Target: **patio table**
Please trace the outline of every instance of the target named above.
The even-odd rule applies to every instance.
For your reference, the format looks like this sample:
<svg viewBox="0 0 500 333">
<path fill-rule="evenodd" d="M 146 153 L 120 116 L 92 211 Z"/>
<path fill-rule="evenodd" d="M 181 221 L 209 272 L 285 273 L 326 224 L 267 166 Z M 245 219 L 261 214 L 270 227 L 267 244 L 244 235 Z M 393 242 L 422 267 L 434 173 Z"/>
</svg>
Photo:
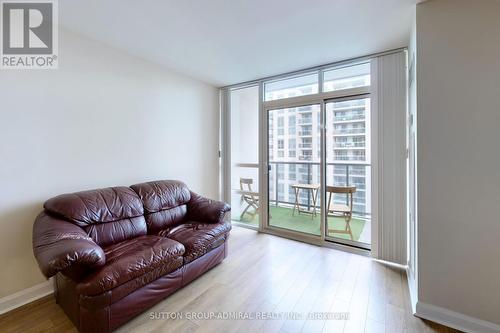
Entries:
<svg viewBox="0 0 500 333">
<path fill-rule="evenodd" d="M 295 195 L 295 201 L 292 213 L 292 216 L 294 216 L 295 209 L 297 208 L 298 213 L 307 213 L 311 214 L 313 219 L 316 215 L 316 204 L 318 192 L 320 185 L 318 184 L 294 184 L 290 186 L 294 189 Z M 299 194 L 300 190 L 303 190 L 310 191 L 312 199 L 312 202 L 313 206 L 311 211 L 310 206 L 309 204 L 308 210 L 301 210 L 299 200 Z"/>
</svg>

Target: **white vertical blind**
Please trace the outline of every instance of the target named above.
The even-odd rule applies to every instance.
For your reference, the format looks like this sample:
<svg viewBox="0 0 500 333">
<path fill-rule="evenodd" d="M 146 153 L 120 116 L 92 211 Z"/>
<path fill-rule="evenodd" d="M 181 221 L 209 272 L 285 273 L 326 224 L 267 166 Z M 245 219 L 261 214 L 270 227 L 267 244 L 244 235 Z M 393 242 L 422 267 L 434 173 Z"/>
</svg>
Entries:
<svg viewBox="0 0 500 333">
<path fill-rule="evenodd" d="M 376 128 L 377 152 L 373 152 L 376 157 L 376 168 L 374 168 L 374 177 L 378 183 L 374 197 L 376 201 L 376 218 L 378 222 L 374 231 L 374 253 L 377 258 L 403 265 L 407 265 L 406 216 L 406 83 L 406 52 L 399 52 L 378 57 L 372 61 L 373 106 L 377 113 L 375 124 Z"/>
</svg>

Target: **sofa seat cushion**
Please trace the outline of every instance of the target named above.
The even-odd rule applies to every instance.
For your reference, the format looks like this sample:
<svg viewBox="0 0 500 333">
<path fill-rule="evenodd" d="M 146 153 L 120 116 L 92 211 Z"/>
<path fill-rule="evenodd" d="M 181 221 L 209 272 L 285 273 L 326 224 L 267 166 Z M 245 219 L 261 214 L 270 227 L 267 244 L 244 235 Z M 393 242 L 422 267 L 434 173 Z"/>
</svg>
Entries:
<svg viewBox="0 0 500 333">
<path fill-rule="evenodd" d="M 183 244 L 185 248 L 184 259 L 184 263 L 188 263 L 202 256 L 206 253 L 224 243 L 231 228 L 231 224 L 227 222 L 217 223 L 210 223 L 188 222 L 176 227 L 170 230 L 166 236 L 171 239 Z"/>
<path fill-rule="evenodd" d="M 106 262 L 104 266 L 85 277 L 78 283 L 77 287 L 78 293 L 88 296 L 98 295 L 104 292 L 109 291 L 124 284 L 133 285 L 140 287 L 140 284 L 132 283 L 127 282 L 146 276 L 170 273 L 182 266 L 185 249 L 183 245 L 175 240 L 158 236 L 148 235 L 138 237 L 112 245 L 104 249 L 106 258 Z M 155 274 L 149 273 L 155 271 Z"/>
</svg>

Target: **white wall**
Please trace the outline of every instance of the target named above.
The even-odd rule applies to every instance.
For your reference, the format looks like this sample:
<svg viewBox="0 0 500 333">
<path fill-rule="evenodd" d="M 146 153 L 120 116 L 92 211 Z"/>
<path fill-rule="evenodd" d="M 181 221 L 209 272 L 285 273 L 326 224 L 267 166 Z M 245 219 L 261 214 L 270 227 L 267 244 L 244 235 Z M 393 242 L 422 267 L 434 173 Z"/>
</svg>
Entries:
<svg viewBox="0 0 500 333">
<path fill-rule="evenodd" d="M 2 265 L 0 272 L 0 298 L 43 281 L 32 253 L 31 238 L 33 220 L 42 208 L 42 203 L 50 197 L 63 193 L 108 186 L 125 185 L 156 179 L 177 179 L 185 181 L 191 188 L 211 197 L 217 198 L 218 182 L 218 92 L 216 88 L 184 76 L 176 74 L 98 43 L 65 31 L 60 32 L 60 69 L 48 71 L 0 71 L 0 261 Z"/>
<path fill-rule="evenodd" d="M 500 156 L 499 151 L 500 127 L 500 0 L 440 0 L 421 3 L 417 7 L 417 47 L 418 159 L 418 215 L 418 265 L 419 301 L 500 325 L 500 223 L 499 218 L 500 196 Z"/>
</svg>

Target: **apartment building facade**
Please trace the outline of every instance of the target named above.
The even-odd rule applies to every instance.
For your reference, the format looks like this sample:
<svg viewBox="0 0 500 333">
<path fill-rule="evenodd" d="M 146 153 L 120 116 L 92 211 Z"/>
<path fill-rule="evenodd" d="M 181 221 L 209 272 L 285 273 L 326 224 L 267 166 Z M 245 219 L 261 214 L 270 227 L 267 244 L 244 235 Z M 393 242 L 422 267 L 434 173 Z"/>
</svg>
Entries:
<svg viewBox="0 0 500 333">
<path fill-rule="evenodd" d="M 268 149 L 270 169 L 269 184 L 269 196 L 271 204 L 292 205 L 295 201 L 295 194 L 292 184 L 320 184 L 321 134 L 321 114 L 319 105 L 308 105 L 297 107 L 268 111 Z M 327 103 L 325 109 L 326 160 L 327 164 L 326 177 L 326 185 L 356 186 L 357 191 L 354 196 L 354 210 L 357 216 L 369 218 L 371 213 L 371 171 L 370 128 L 371 118 L 369 97 Z M 313 84 L 266 91 L 265 100 L 270 100 L 309 94 L 317 88 L 317 84 Z M 325 83 L 325 87 L 333 90 L 341 87 L 361 84 L 356 81 L 370 79 L 369 75 L 351 77 L 344 80 L 334 80 Z M 312 201 L 309 191 L 300 191 L 299 202 L 304 205 L 310 205 Z M 345 196 L 333 196 L 336 202 L 345 202 Z"/>
</svg>

